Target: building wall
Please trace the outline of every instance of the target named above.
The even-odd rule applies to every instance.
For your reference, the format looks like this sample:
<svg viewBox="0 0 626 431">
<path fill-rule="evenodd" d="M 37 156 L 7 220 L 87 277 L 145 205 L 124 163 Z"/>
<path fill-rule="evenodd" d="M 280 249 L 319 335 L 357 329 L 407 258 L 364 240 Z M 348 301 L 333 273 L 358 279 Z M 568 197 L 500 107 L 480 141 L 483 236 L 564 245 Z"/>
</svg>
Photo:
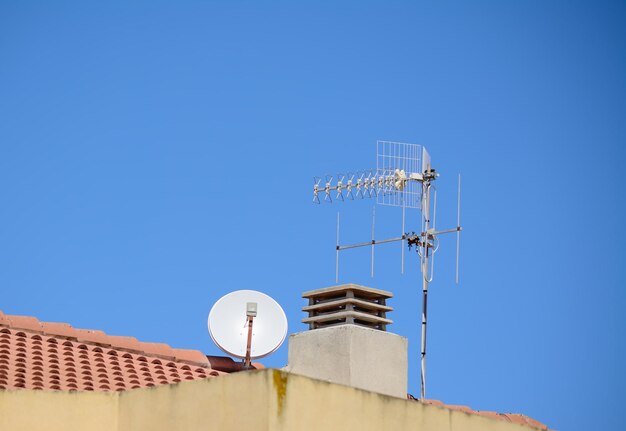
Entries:
<svg viewBox="0 0 626 431">
<path fill-rule="evenodd" d="M 4 431 L 71 430 L 108 431 L 117 430 L 117 417 L 119 398 L 118 393 L 92 392 L 57 392 L 24 389 L 20 390 L 0 390 L 0 431 Z"/>
<path fill-rule="evenodd" d="M 392 430 L 455 431 L 530 431 L 530 427 L 378 394 L 269 369 L 208 379 L 114 393 L 32 391 L 28 390 L 0 391 L 0 430 L 56 431 L 93 430 L 127 431 L 145 429 L 156 431 L 185 430 L 313 430 L 340 429 L 344 431 Z"/>
<path fill-rule="evenodd" d="M 117 431 L 128 431 L 142 429 L 154 431 L 191 430 L 214 431 L 266 430 L 269 419 L 270 406 L 268 392 L 270 387 L 267 382 L 267 376 L 272 374 L 272 370 L 264 370 L 260 373 L 256 372 L 237 373 L 204 380 L 190 381 L 173 385 L 166 385 L 153 388 L 139 389 L 120 393 L 119 427 Z"/>
</svg>

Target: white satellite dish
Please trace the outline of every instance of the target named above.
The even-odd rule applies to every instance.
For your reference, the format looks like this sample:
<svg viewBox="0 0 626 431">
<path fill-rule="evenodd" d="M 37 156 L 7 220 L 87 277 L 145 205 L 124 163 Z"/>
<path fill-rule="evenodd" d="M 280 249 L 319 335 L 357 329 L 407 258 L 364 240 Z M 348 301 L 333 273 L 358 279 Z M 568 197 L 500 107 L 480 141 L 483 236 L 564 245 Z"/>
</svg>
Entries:
<svg viewBox="0 0 626 431">
<path fill-rule="evenodd" d="M 250 359 L 259 358 L 269 355 L 279 348 L 285 339 L 288 325 L 286 315 L 278 303 L 268 295 L 254 290 L 238 290 L 230 293 L 220 298 L 213 306 L 208 317 L 208 327 L 210 336 L 216 345 L 226 353 L 232 356 L 244 359 L 249 363 Z"/>
</svg>

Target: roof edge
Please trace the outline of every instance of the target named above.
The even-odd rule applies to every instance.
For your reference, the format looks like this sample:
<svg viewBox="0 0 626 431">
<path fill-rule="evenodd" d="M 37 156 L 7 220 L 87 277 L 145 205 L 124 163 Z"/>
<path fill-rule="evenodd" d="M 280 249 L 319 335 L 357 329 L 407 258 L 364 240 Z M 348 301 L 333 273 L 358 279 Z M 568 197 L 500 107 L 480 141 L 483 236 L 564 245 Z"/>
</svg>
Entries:
<svg viewBox="0 0 626 431">
<path fill-rule="evenodd" d="M 202 351 L 187 349 L 175 349 L 164 343 L 158 343 L 142 342 L 133 337 L 108 335 L 104 331 L 74 328 L 67 323 L 51 322 L 42 322 L 31 316 L 8 315 L 0 311 L 0 325 L 17 330 L 76 341 L 84 344 L 115 348 L 117 350 L 154 357 L 166 360 L 175 361 L 205 368 L 211 368 L 209 360 Z"/>
</svg>

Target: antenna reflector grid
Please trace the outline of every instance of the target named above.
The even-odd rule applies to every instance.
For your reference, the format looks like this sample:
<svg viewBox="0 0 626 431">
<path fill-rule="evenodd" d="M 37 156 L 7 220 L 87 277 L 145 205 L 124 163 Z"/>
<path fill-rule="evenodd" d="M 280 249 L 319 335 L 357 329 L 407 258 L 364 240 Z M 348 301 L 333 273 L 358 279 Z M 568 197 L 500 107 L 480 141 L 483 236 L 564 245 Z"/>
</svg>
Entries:
<svg viewBox="0 0 626 431">
<path fill-rule="evenodd" d="M 381 205 L 395 206 L 421 209 L 422 203 L 422 182 L 410 179 L 422 175 L 424 171 L 423 166 L 424 155 L 425 151 L 421 145 L 386 141 L 377 141 L 377 167 L 376 176 L 383 185 L 377 196 L 377 203 Z"/>
</svg>

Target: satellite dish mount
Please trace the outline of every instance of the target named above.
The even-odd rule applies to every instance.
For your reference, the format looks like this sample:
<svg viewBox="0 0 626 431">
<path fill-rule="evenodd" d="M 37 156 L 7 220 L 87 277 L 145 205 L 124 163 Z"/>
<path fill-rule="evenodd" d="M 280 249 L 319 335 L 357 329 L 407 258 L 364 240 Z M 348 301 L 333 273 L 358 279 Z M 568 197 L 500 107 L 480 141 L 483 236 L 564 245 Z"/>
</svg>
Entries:
<svg viewBox="0 0 626 431">
<path fill-rule="evenodd" d="M 251 350 L 253 330 L 253 324 L 254 318 L 257 314 L 257 302 L 247 302 L 246 305 L 247 327 L 248 327 L 246 349 L 246 355 L 244 361 L 244 365 L 247 369 L 251 368 Z"/>
<path fill-rule="evenodd" d="M 246 369 L 252 368 L 251 360 L 269 355 L 277 350 L 284 341 L 287 333 L 287 321 L 284 311 L 276 301 L 264 293 L 251 290 L 240 290 L 229 293 L 218 300 L 212 307 L 208 317 L 208 327 L 211 338 L 219 348 L 229 355 L 242 359 Z"/>
</svg>

